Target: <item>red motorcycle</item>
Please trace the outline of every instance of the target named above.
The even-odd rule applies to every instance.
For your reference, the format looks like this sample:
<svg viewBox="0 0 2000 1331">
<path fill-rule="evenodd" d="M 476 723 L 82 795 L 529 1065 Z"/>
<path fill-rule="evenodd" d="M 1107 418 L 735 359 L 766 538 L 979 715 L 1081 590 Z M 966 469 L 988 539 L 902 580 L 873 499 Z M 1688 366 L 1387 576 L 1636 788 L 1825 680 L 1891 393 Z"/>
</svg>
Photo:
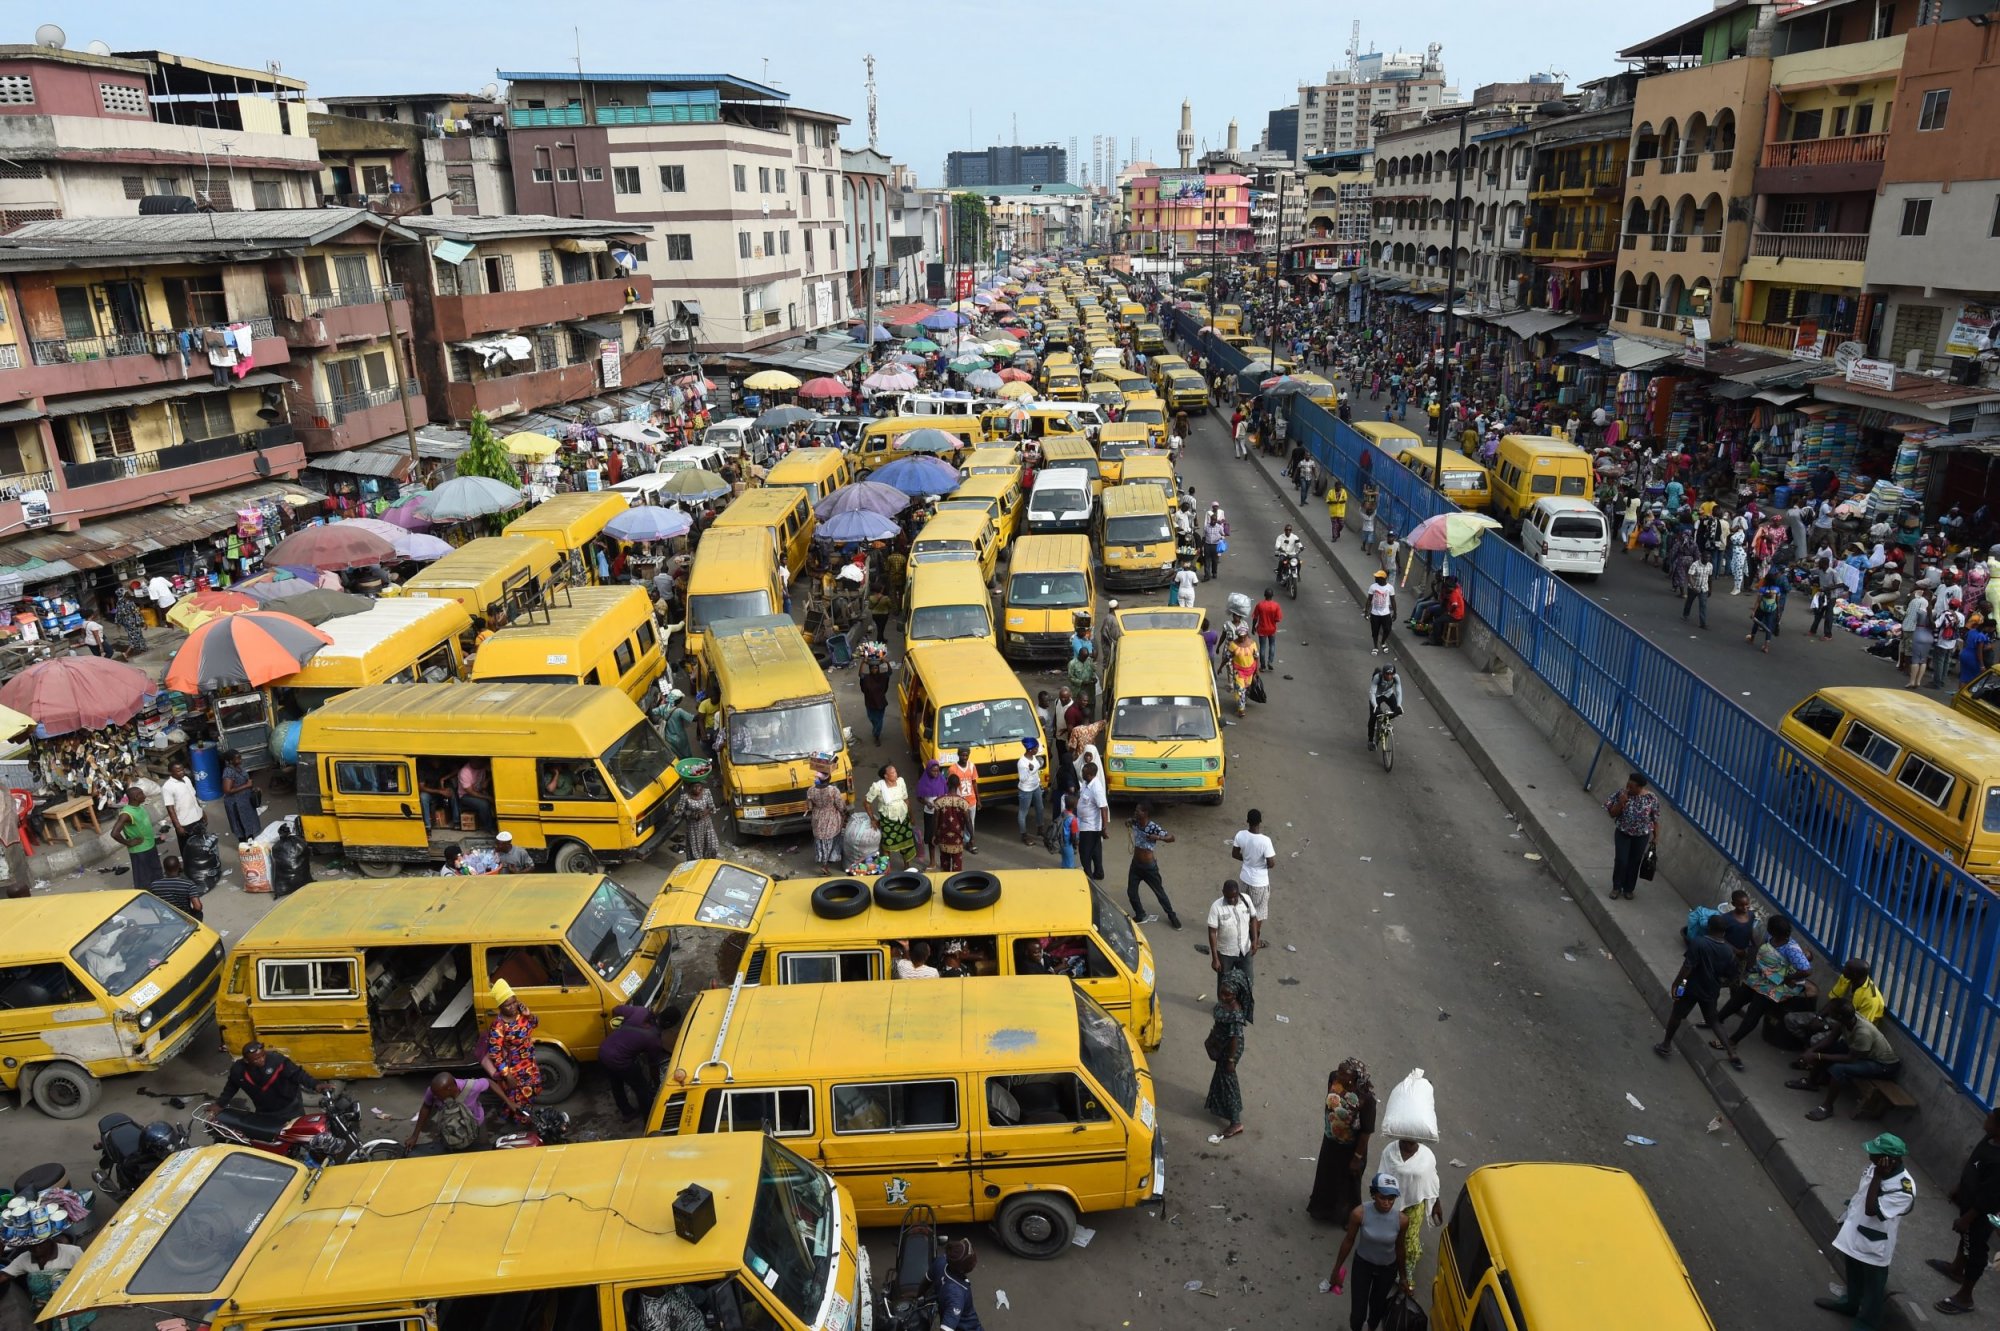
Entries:
<svg viewBox="0 0 2000 1331">
<path fill-rule="evenodd" d="M 207 1100 L 192 1110 L 187 1135 L 191 1140 L 195 1127 L 205 1128 L 211 1142 L 249 1147 L 290 1158 L 309 1165 L 327 1165 L 400 1159 L 406 1152 L 401 1142 L 391 1138 L 362 1139 L 360 1105 L 337 1085 L 321 1092 L 319 1108 L 296 1115 L 270 1114 L 224 1106 Z"/>
</svg>

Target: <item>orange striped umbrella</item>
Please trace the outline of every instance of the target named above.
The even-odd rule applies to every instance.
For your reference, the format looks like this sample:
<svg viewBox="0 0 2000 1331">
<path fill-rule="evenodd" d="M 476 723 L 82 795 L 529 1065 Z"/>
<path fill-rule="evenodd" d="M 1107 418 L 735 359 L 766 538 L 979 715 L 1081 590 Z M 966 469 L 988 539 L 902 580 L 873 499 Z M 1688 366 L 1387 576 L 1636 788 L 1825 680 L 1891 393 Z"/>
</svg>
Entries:
<svg viewBox="0 0 2000 1331">
<path fill-rule="evenodd" d="M 331 640 L 329 635 L 293 616 L 267 609 L 241 612 L 209 621 L 197 628 L 177 653 L 165 676 L 166 687 L 185 693 L 206 692 L 231 685 L 256 687 L 293 673 Z"/>
</svg>

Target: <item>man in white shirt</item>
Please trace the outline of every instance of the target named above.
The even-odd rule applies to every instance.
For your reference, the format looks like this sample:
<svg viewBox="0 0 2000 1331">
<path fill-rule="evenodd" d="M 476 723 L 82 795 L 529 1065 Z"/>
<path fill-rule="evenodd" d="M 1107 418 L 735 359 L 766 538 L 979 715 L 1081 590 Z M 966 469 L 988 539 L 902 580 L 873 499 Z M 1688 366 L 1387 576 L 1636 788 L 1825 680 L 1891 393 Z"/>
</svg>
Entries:
<svg viewBox="0 0 2000 1331">
<path fill-rule="evenodd" d="M 1245 828 L 1236 833 L 1230 843 L 1232 856 L 1241 863 L 1240 882 L 1258 923 L 1261 936 L 1261 923 L 1268 919 L 1270 876 L 1270 865 L 1276 854 L 1273 840 L 1262 832 L 1262 816 L 1260 810 L 1253 808 L 1247 812 Z"/>
<path fill-rule="evenodd" d="M 202 834 L 206 831 L 205 811 L 185 764 L 177 761 L 171 765 L 169 778 L 161 784 L 162 798 L 184 850 L 189 837 Z"/>
<path fill-rule="evenodd" d="M 1024 755 L 1017 761 L 1017 825 L 1023 844 L 1033 844 L 1034 839 L 1028 831 L 1031 815 L 1035 828 L 1035 835 L 1039 836 L 1044 814 L 1043 775 L 1046 758 L 1039 751 L 1039 741 L 1032 736 L 1023 740 Z"/>
<path fill-rule="evenodd" d="M 912 944 L 907 958 L 898 957 L 893 961 L 892 972 L 896 979 L 929 979 L 941 978 L 940 971 L 929 963 L 931 948 L 928 942 L 920 940 Z"/>
<path fill-rule="evenodd" d="M 1212 970 L 1219 975 L 1231 968 L 1239 969 L 1254 991 L 1254 955 L 1260 944 L 1260 927 L 1253 909 L 1243 896 L 1239 883 L 1234 879 L 1223 882 L 1221 896 L 1212 903 L 1207 916 L 1208 944 Z M 1252 1003 L 1246 998 L 1246 1020 L 1254 1021 Z"/>
<path fill-rule="evenodd" d="M 1365 590 L 1368 622 L 1371 635 L 1371 655 L 1378 655 L 1389 650 L 1389 644 L 1396 608 L 1396 595 L 1387 570 L 1376 570 L 1372 581 Z"/>
<path fill-rule="evenodd" d="M 1105 783 L 1093 757 L 1086 754 L 1079 759 L 1078 774 L 1079 791 L 1076 812 L 1078 823 L 1078 864 L 1091 879 L 1101 881 L 1104 877 L 1103 852 L 1103 838 L 1109 810 Z"/>
<path fill-rule="evenodd" d="M 1865 1144 L 1871 1163 L 1862 1173 L 1858 1188 L 1846 1206 L 1833 1247 L 1845 1256 L 1846 1287 L 1844 1297 L 1814 1299 L 1815 1306 L 1853 1317 L 1856 1328 L 1880 1326 L 1901 1219 L 1915 1206 L 1915 1184 L 1905 1165 L 1906 1146 L 1895 1134 L 1882 1133 Z"/>
<path fill-rule="evenodd" d="M 146 593 L 159 611 L 163 615 L 175 605 L 177 598 L 169 581 L 164 576 L 154 575 L 147 584 Z"/>
<path fill-rule="evenodd" d="M 1173 604 L 1185 608 L 1194 607 L 1199 576 L 1193 567 L 1181 566 L 1174 575 L 1175 592 Z"/>
</svg>

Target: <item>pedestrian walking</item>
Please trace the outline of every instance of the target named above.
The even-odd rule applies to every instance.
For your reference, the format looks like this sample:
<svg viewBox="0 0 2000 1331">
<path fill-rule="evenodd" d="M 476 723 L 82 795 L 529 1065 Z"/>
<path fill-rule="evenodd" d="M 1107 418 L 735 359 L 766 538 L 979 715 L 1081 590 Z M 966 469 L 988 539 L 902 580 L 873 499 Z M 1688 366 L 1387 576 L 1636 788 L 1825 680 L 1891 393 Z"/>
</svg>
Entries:
<svg viewBox="0 0 2000 1331">
<path fill-rule="evenodd" d="M 1169 604 L 1182 608 L 1193 608 L 1196 603 L 1195 590 L 1200 577 L 1195 569 L 1184 564 L 1176 570 L 1173 579 L 1173 587 L 1169 594 Z"/>
<path fill-rule="evenodd" d="M 1723 985 L 1731 980 L 1735 972 L 1735 952 L 1724 939 L 1728 927 L 1723 916 L 1711 915 L 1702 934 L 1686 942 L 1683 963 L 1671 989 L 1673 1000 L 1662 1040 L 1652 1048 L 1661 1058 L 1670 1057 L 1672 1039 L 1688 1013 L 1698 1007 L 1706 1024 L 1715 1032 L 1728 1062 L 1737 1072 L 1745 1069 L 1718 1017 L 1716 1006 Z"/>
<path fill-rule="evenodd" d="M 1247 811 L 1244 828 L 1238 831 L 1229 843 L 1232 856 L 1241 864 L 1239 876 L 1245 897 L 1249 901 L 1258 923 L 1259 947 L 1262 928 L 1269 916 L 1270 866 L 1275 857 L 1274 842 L 1262 829 L 1262 815 L 1259 809 L 1253 808 Z"/>
<path fill-rule="evenodd" d="M 1337 543 L 1342 534 L 1350 496 L 1343 483 L 1336 477 L 1330 479 L 1326 495 L 1326 503 L 1329 521 L 1330 541 Z M 1364 551 L 1367 542 L 1364 538 Z"/>
<path fill-rule="evenodd" d="M 845 793 L 832 783 L 830 773 L 820 770 L 806 796 L 810 829 L 813 838 L 816 865 L 825 873 L 836 874 L 843 870 L 845 864 L 843 832 L 847 811 Z"/>
<path fill-rule="evenodd" d="M 715 820 L 718 807 L 713 791 L 705 780 L 685 784 L 681 810 L 685 820 L 686 840 L 685 859 L 719 858 L 721 846 Z"/>
<path fill-rule="evenodd" d="M 1376 1122 L 1377 1101 L 1366 1066 L 1357 1058 L 1348 1058 L 1329 1074 L 1324 1108 L 1323 1135 L 1307 1210 L 1315 1219 L 1338 1222 L 1350 1214 L 1359 1200 L 1360 1184 Z"/>
<path fill-rule="evenodd" d="M 1217 1000 L 1212 1009 L 1212 1028 L 1205 1040 L 1204 1050 L 1214 1064 L 1204 1108 L 1225 1122 L 1224 1130 L 1210 1137 L 1211 1145 L 1243 1133 L 1243 1104 L 1238 1068 L 1245 1045 L 1245 1015 L 1242 1003 L 1249 984 L 1240 971 L 1232 969 L 1223 973 L 1217 985 Z"/>
<path fill-rule="evenodd" d="M 1275 637 L 1284 615 L 1282 608 L 1275 599 L 1273 588 L 1266 587 L 1262 598 L 1252 607 L 1252 627 L 1257 639 L 1260 672 L 1269 672 L 1276 667 Z"/>
<path fill-rule="evenodd" d="M 1889 1272 L 1902 1219 L 1913 1209 L 1916 1198 L 1915 1182 L 1905 1167 L 1906 1146 L 1898 1136 L 1883 1132 L 1864 1146 L 1870 1161 L 1843 1213 L 1838 1234 L 1831 1245 L 1845 1257 L 1845 1291 L 1841 1296 L 1815 1298 L 1814 1306 L 1853 1318 L 1852 1331 L 1878 1331 L 1888 1291 Z"/>
<path fill-rule="evenodd" d="M 1378 655 L 1389 650 L 1390 636 L 1396 611 L 1396 594 L 1386 569 L 1378 569 L 1373 576 L 1373 580 L 1366 590 L 1366 612 L 1371 638 L 1371 655 Z"/>
<path fill-rule="evenodd" d="M 1241 972 L 1246 983 L 1244 995 L 1245 1020 L 1254 1023 L 1254 955 L 1261 945 L 1256 917 L 1238 882 L 1232 879 L 1223 882 L 1221 895 L 1212 903 L 1207 915 L 1208 946 L 1212 968 L 1218 975 L 1233 969 Z"/>
<path fill-rule="evenodd" d="M 1910 599 L 1903 622 L 1903 640 L 1906 646 L 1909 683 L 1904 687 L 1909 690 L 1919 689 L 1925 682 L 1935 640 L 1929 603 L 1920 590 Z"/>
<path fill-rule="evenodd" d="M 1382 564 L 1387 569 L 1393 570 L 1397 564 L 1400 551 L 1399 542 L 1394 528 L 1385 524 L 1382 529 L 1379 548 Z"/>
<path fill-rule="evenodd" d="M 1746 637 L 1746 642 L 1754 645 L 1758 634 L 1763 633 L 1765 640 L 1762 649 L 1765 653 L 1769 653 L 1771 640 L 1775 635 L 1780 607 L 1780 596 L 1775 574 L 1769 576 L 1754 589 L 1753 612 L 1750 632 Z"/>
<path fill-rule="evenodd" d="M 2000 1213 L 2000 1108 L 1994 1109 L 1985 1119 L 1982 1138 L 1974 1145 L 1948 1198 L 1959 1212 L 1951 1227 L 1959 1237 L 1953 1260 L 1927 1259 L 1927 1266 L 1959 1283 L 1955 1292 L 1936 1301 L 1934 1309 L 1949 1316 L 1974 1312 L 1973 1289 L 1987 1269 L 1995 1215 Z"/>
<path fill-rule="evenodd" d="M 1078 868 L 1078 822 L 1077 818 L 1078 792 L 1072 790 L 1062 793 L 1057 814 L 1057 845 L 1060 858 L 1059 867 L 1065 870 Z"/>
<path fill-rule="evenodd" d="M 1294 476 L 1297 487 L 1299 505 L 1303 507 L 1308 501 L 1317 475 L 1318 465 L 1313 458 L 1307 456 L 1301 458 L 1294 469 Z"/>
<path fill-rule="evenodd" d="M 1650 792 L 1646 778 L 1638 772 L 1631 772 L 1625 785 L 1605 803 L 1606 812 L 1615 822 L 1614 863 L 1611 897 L 1632 899 L 1645 858 L 1657 840 L 1659 809 L 1657 797 Z"/>
<path fill-rule="evenodd" d="M 885 647 L 879 642 L 865 645 L 859 653 L 858 686 L 863 698 L 865 711 L 875 743 L 880 744 L 886 717 L 889 687 L 893 669 Z"/>
<path fill-rule="evenodd" d="M 1423 1250 L 1423 1228 L 1427 1219 L 1432 1226 L 1441 1226 L 1444 1219 L 1441 1202 L 1441 1184 L 1436 1158 L 1429 1146 L 1413 1139 L 1393 1139 L 1384 1146 L 1376 1171 L 1377 1175 L 1389 1175 L 1395 1179 L 1400 1189 L 1399 1204 L 1406 1220 L 1401 1257 L 1404 1281 L 1414 1281 Z"/>
<path fill-rule="evenodd" d="M 1103 859 L 1103 840 L 1108 821 L 1109 809 L 1104 780 L 1096 762 L 1094 753 L 1086 753 L 1078 765 L 1079 786 L 1076 806 L 1079 862 L 1082 869 L 1093 880 L 1102 881 L 1105 875 Z"/>
<path fill-rule="evenodd" d="M 143 891 L 162 875 L 157 840 L 157 831 L 151 811 L 146 807 L 144 791 L 134 784 L 126 789 L 125 800 L 109 830 L 112 836 L 127 848 L 132 877 L 132 886 Z"/>
<path fill-rule="evenodd" d="M 965 853 L 978 855 L 976 840 L 976 823 L 979 806 L 978 771 L 972 760 L 970 747 L 961 747 L 956 753 L 956 762 L 946 769 L 946 775 L 957 783 L 955 792 L 967 805 L 962 839 Z"/>
<path fill-rule="evenodd" d="M 1032 736 L 1023 740 L 1023 754 L 1017 761 L 1017 825 L 1022 844 L 1032 844 L 1039 837 L 1045 811 L 1044 794 L 1046 758 L 1039 750 L 1039 741 Z M 1029 827 L 1031 820 L 1034 826 L 1034 835 L 1030 834 Z"/>
<path fill-rule="evenodd" d="M 1092 649 L 1086 645 L 1067 664 L 1066 673 L 1074 699 L 1081 708 L 1086 719 L 1094 718 L 1099 673 Z"/>
<path fill-rule="evenodd" d="M 1706 552 L 1699 552 L 1686 567 L 1683 580 L 1684 594 L 1683 621 L 1688 618 L 1690 610 L 1699 609 L 1698 623 L 1701 629 L 1706 630 L 1706 613 L 1713 572 L 1713 564 Z"/>
<path fill-rule="evenodd" d="M 966 783 L 955 774 L 947 776 L 947 793 L 936 800 L 935 821 L 935 850 L 938 869 L 942 872 L 957 872 L 963 869 L 963 855 L 970 847 L 970 831 L 975 807 L 967 796 Z"/>
<path fill-rule="evenodd" d="M 1370 1180 L 1368 1200 L 1351 1209 L 1328 1291 L 1337 1294 L 1343 1290 L 1348 1259 L 1352 1255 L 1355 1267 L 1349 1319 L 1349 1331 L 1375 1331 L 1383 1325 L 1391 1297 L 1399 1291 L 1409 1294 L 1414 1283 L 1402 1274 L 1400 1257 L 1410 1219 L 1400 1206 L 1400 1186 L 1394 1175 L 1384 1173 Z"/>
<path fill-rule="evenodd" d="M 1376 537 L 1377 517 L 1374 499 L 1365 498 L 1363 501 L 1360 520 L 1360 529 L 1363 554 L 1370 554 L 1374 552 Z"/>
<path fill-rule="evenodd" d="M 1140 801 L 1127 823 L 1133 852 L 1128 867 L 1128 898 L 1134 920 L 1142 925 L 1158 918 L 1145 913 L 1139 891 L 1141 884 L 1149 885 L 1174 930 L 1183 927 L 1164 886 L 1156 855 L 1157 846 L 1163 843 L 1172 844 L 1176 838 L 1152 820 L 1150 803 Z"/>
<path fill-rule="evenodd" d="M 915 797 L 919 807 L 916 811 L 921 818 L 913 818 L 913 834 L 916 838 L 919 858 L 926 868 L 933 867 L 936 847 L 936 818 L 937 802 L 950 793 L 950 781 L 945 771 L 936 759 L 927 759 L 915 785 Z"/>
<path fill-rule="evenodd" d="M 1208 580 L 1214 580 L 1219 574 L 1219 559 L 1226 550 L 1227 528 L 1218 511 L 1212 508 L 1202 523 L 1202 536 L 1201 557 L 1203 565 L 1203 576 Z"/>
</svg>

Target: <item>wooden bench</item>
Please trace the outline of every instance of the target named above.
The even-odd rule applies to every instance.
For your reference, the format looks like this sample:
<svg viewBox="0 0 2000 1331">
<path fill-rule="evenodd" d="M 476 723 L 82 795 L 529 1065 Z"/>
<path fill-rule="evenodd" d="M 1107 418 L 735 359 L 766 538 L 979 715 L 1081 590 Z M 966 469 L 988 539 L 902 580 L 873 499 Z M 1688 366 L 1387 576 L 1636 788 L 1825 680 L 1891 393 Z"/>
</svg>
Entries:
<svg viewBox="0 0 2000 1331">
<path fill-rule="evenodd" d="M 1858 1079 L 1852 1083 L 1860 1100 L 1851 1117 L 1855 1119 L 1878 1119 L 1891 1107 L 1899 1109 L 1915 1109 L 1918 1103 L 1912 1095 L 1895 1081 L 1876 1079 Z"/>
<path fill-rule="evenodd" d="M 67 844 L 74 846 L 72 820 L 87 819 L 93 831 L 100 834 L 102 830 L 92 800 L 86 796 L 78 796 L 42 810 L 44 819 L 55 826 Z"/>
</svg>

